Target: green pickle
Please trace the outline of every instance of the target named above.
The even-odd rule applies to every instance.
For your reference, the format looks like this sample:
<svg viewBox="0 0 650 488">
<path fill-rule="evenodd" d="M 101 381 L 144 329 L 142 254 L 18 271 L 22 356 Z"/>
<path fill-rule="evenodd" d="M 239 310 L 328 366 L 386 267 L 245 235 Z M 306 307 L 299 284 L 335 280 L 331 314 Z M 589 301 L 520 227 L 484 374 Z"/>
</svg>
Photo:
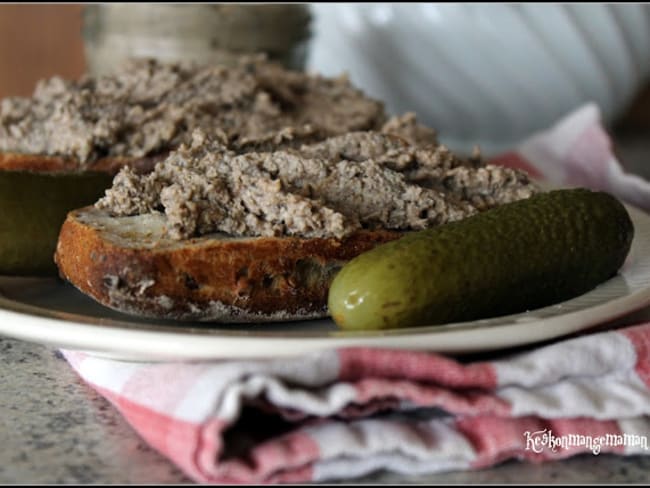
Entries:
<svg viewBox="0 0 650 488">
<path fill-rule="evenodd" d="M 106 188 L 111 186 L 112 176 L 98 172 L 61 172 L 51 173 L 20 171 L 0 171 L 0 275 L 27 275 L 44 276 L 57 274 L 57 270 L 53 257 L 60 228 L 68 212 L 93 203 L 103 195 Z"/>
<path fill-rule="evenodd" d="M 616 274 L 629 252 L 634 234 L 633 224 L 624 206 L 610 194 L 582 189 L 570 189 L 538 194 L 528 199 L 506 204 L 460 221 L 408 234 L 403 238 L 374 248 L 347 263 L 336 276 L 330 288 L 328 302 L 330 313 L 340 328 L 351 330 L 378 330 L 440 324 L 485 318 L 523 312 L 566 300 L 585 293 Z"/>
</svg>

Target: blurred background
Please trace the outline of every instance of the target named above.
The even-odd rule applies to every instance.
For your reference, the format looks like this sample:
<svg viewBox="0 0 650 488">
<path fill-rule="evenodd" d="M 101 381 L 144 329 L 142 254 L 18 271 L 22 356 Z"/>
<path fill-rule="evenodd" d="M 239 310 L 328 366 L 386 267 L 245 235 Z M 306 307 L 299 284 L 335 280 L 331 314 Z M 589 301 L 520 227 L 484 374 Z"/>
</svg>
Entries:
<svg viewBox="0 0 650 488">
<path fill-rule="evenodd" d="M 58 74 L 67 78 L 77 78 L 84 72 L 85 64 L 81 32 L 83 5 L 12 5 L 2 4 L 0 8 L 0 97 L 12 95 L 30 95 L 38 79 Z"/>
<path fill-rule="evenodd" d="M 55 75 L 74 80 L 87 70 L 99 73 L 128 53 L 166 57 L 193 56 L 204 58 L 215 48 L 234 48 L 240 51 L 265 47 L 285 64 L 334 76 L 347 71 L 353 82 L 371 95 L 384 100 L 390 112 L 417 111 L 421 121 L 439 130 L 442 141 L 461 151 L 478 141 L 484 149 L 497 151 L 509 147 L 530 132 L 542 128 L 583 102 L 594 100 L 600 105 L 607 123 L 618 134 L 650 134 L 650 55 L 650 6 L 643 4 L 525 4 L 308 4 L 243 16 L 242 5 L 209 6 L 120 4 L 110 12 L 95 4 L 90 16 L 83 4 L 0 5 L 0 97 L 31 94 L 38 79 Z M 179 9 L 216 9 L 211 17 L 200 11 L 192 16 L 178 15 Z M 201 44 L 197 36 L 202 36 L 210 42 Z"/>
<path fill-rule="evenodd" d="M 576 107 L 592 101 L 598 104 L 606 123 L 618 121 L 635 105 L 634 100 L 646 83 L 650 69 L 650 5 L 639 4 L 572 3 L 568 4 L 449 3 L 385 4 L 317 4 L 313 6 L 316 35 L 311 49 L 310 66 L 329 76 L 345 69 L 356 83 L 376 97 L 386 101 L 390 112 L 416 110 L 422 121 L 437 129 L 443 141 L 453 148 L 467 150 L 474 140 L 488 153 L 500 152 L 512 147 L 531 133 L 548 127 Z"/>
</svg>

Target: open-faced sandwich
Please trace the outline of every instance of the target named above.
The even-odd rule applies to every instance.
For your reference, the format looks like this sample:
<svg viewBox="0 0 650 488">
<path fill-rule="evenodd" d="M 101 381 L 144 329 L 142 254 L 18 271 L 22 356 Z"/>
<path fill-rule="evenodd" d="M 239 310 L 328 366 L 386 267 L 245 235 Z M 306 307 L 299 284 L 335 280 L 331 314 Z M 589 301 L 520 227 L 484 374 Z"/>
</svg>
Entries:
<svg viewBox="0 0 650 488">
<path fill-rule="evenodd" d="M 197 99 L 171 111 L 164 91 L 151 83 L 146 91 L 153 111 L 160 102 L 160 113 L 174 112 L 176 119 L 169 125 L 170 134 L 178 120 L 198 120 L 202 123 L 182 123 L 195 130 L 173 140 L 180 144 L 164 156 L 150 173 L 127 166 L 120 170 L 107 194 L 93 206 L 70 213 L 62 229 L 55 257 L 62 276 L 83 291 L 109 307 L 143 316 L 196 320 L 276 320 L 326 316 L 328 286 L 343 263 L 377 245 L 407 233 L 463 218 L 500 204 L 528 197 L 537 191 L 526 175 L 518 171 L 484 164 L 479 158 L 460 159 L 436 141 L 435 132 L 418 124 L 413 114 L 387 119 L 379 103 L 365 97 L 345 81 L 285 72 L 276 67 L 256 86 L 245 68 L 219 68 L 220 79 L 237 80 L 226 91 L 223 84 L 204 81 Z M 167 79 L 174 67 L 148 62 L 146 80 Z M 194 84 L 215 74 L 201 67 L 182 72 Z M 201 117 L 184 114 L 184 107 L 201 106 Z M 138 149 L 131 153 L 134 158 L 149 154 Z M 152 128 L 161 125 L 162 120 L 151 118 Z M 144 141 L 133 136 L 122 135 L 122 139 Z M 245 100 L 245 110 L 233 109 Z M 137 110 L 121 108 L 120 114 Z"/>
<path fill-rule="evenodd" d="M 288 71 L 260 59 L 246 59 L 234 67 L 210 67 L 139 60 L 113 75 L 67 82 L 57 78 L 41 83 L 31 99 L 4 99 L 0 116 L 0 167 L 38 170 L 93 169 L 117 173 L 112 186 L 95 205 L 70 212 L 61 230 L 55 257 L 61 276 L 101 303 L 118 310 L 142 316 L 192 320 L 257 321 L 327 316 L 327 293 L 334 275 L 348 260 L 380 244 L 413 232 L 464 218 L 505 203 L 527 198 L 539 191 L 523 172 L 487 164 L 478 156 L 462 159 L 437 142 L 435 132 L 419 124 L 413 114 L 388 118 L 381 103 L 365 96 L 344 78 L 334 79 Z"/>
</svg>

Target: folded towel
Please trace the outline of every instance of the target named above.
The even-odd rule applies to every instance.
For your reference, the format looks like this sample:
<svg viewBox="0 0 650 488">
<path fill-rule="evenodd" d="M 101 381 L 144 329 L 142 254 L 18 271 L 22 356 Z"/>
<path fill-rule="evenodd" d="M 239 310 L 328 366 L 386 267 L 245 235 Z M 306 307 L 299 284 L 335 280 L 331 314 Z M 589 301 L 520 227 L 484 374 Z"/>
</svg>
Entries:
<svg viewBox="0 0 650 488">
<path fill-rule="evenodd" d="M 650 402 L 650 323 L 638 326 L 574 338 L 498 360 L 463 363 L 434 353 L 363 348 L 349 348 L 290 358 L 264 360 L 150 364 L 121 362 L 65 350 L 65 357 L 80 376 L 116 406 L 135 430 L 150 444 L 199 482 L 242 483 L 317 481 L 357 477 L 381 468 L 409 475 L 486 467 L 510 458 L 540 461 L 563 458 L 579 453 L 648 453 Z"/>
<path fill-rule="evenodd" d="M 86 382 L 111 402 L 150 445 L 182 468 L 194 481 L 212 483 L 255 483 L 317 481 L 354 478 L 382 468 L 409 475 L 487 467 L 511 458 L 537 462 L 559 459 L 581 453 L 647 454 L 650 428 L 650 364 L 650 323 L 632 327 L 565 339 L 543 347 L 488 360 L 461 361 L 428 352 L 362 348 L 348 348 L 289 358 L 239 361 L 218 360 L 195 363 L 137 363 L 109 360 L 73 351 L 62 351 L 70 364 Z M 613 154 L 609 137 L 601 126 L 599 110 L 591 104 L 576 111 L 547 132 L 536 135 L 497 162 L 523 168 L 556 184 L 588 186 L 609 191 L 641 208 L 650 209 L 650 184 L 640 178 L 624 173 Z"/>
<path fill-rule="evenodd" d="M 524 141 L 512 152 L 496 157 L 493 161 L 500 164 L 525 170 L 535 177 L 543 179 L 554 185 L 579 186 L 610 192 L 626 202 L 645 210 L 650 210 L 650 182 L 636 175 L 625 173 L 613 151 L 612 142 L 602 125 L 600 109 L 594 104 L 587 104 L 568 115 L 548 130 L 534 135 Z"/>
</svg>

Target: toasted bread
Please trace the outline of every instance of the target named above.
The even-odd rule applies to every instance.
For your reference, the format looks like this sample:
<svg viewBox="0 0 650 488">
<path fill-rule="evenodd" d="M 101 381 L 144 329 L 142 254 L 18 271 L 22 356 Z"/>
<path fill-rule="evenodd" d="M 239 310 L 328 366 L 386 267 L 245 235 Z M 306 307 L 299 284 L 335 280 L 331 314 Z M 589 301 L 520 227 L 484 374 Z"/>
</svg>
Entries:
<svg viewBox="0 0 650 488">
<path fill-rule="evenodd" d="M 79 162 L 71 159 L 55 156 L 46 155 L 11 153 L 0 153 L 0 170 L 17 170 L 45 172 L 68 171 L 78 171 L 82 169 L 89 171 L 99 171 L 114 175 L 124 166 L 130 166 L 138 173 L 145 173 L 151 171 L 157 162 L 163 159 L 168 153 L 158 155 L 140 158 L 129 158 L 123 157 L 103 158 L 82 167 Z"/>
<path fill-rule="evenodd" d="M 84 293 L 110 308 L 138 316 L 181 320 L 233 322 L 291 320 L 323 317 L 327 315 L 327 296 L 330 283 L 339 268 L 347 261 L 381 243 L 399 238 L 404 233 L 393 231 L 359 231 L 343 239 L 282 237 L 234 238 L 221 233 L 180 241 L 165 236 L 165 216 L 156 213 L 127 217 L 113 217 L 93 206 L 70 212 L 62 227 L 55 256 L 61 275 Z"/>
</svg>

